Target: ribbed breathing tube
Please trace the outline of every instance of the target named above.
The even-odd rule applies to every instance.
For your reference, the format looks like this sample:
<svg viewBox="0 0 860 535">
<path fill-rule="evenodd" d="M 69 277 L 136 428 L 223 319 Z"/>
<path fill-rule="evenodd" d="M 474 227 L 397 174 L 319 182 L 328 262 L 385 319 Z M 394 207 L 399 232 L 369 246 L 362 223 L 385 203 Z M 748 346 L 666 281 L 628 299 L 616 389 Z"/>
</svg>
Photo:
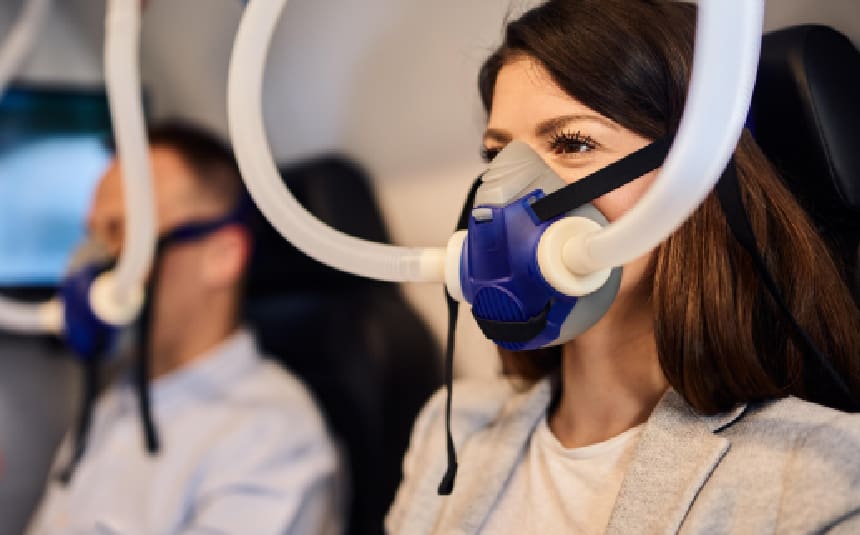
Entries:
<svg viewBox="0 0 860 535">
<path fill-rule="evenodd" d="M 89 305 L 96 317 L 107 324 L 119 326 L 132 321 L 138 314 L 143 298 L 143 283 L 152 263 L 156 238 L 155 208 L 142 102 L 139 68 L 140 6 L 138 0 L 109 0 L 106 11 L 104 58 L 107 90 L 114 135 L 122 173 L 125 213 L 125 238 L 123 248 L 115 270 L 103 274 L 94 281 L 88 293 Z M 0 296 L 0 329 L 28 334 L 44 332 L 58 334 L 65 330 L 64 304 L 59 298 L 40 304 L 19 303 Z M 11 75 L 2 69 L 17 65 L 21 56 L 34 41 L 33 33 L 48 4 L 48 0 L 30 0 L 13 32 L 6 40 L 0 55 L 0 90 Z"/>
<path fill-rule="evenodd" d="M 605 227 L 585 235 L 570 238 L 565 256 L 571 275 L 580 276 L 622 265 L 653 249 L 683 223 L 711 191 L 730 158 L 740 136 L 749 107 L 758 63 L 764 8 L 762 0 L 701 0 L 698 4 L 698 21 L 693 70 L 685 112 L 670 152 L 652 187 L 627 214 Z M 262 114 L 263 80 L 268 49 L 286 0 L 250 2 L 243 13 L 232 55 L 228 86 L 228 112 L 231 137 L 243 177 L 255 202 L 274 227 L 299 249 L 324 264 L 357 275 L 385 281 L 444 281 L 446 256 L 458 255 L 460 251 L 437 248 L 413 249 L 373 243 L 340 233 L 317 220 L 294 199 L 280 178 L 267 138 Z"/>
</svg>

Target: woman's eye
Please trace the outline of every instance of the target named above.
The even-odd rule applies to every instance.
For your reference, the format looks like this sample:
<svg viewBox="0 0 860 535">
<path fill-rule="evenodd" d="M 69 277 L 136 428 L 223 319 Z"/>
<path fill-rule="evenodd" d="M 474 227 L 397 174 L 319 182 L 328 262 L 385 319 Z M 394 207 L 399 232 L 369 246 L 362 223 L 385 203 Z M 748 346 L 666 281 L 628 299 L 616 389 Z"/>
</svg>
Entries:
<svg viewBox="0 0 860 535">
<path fill-rule="evenodd" d="M 558 155 L 562 155 L 581 154 L 589 152 L 597 148 L 598 144 L 589 136 L 584 136 L 579 132 L 573 133 L 564 132 L 555 135 L 550 142 L 550 148 L 552 152 Z"/>
<path fill-rule="evenodd" d="M 481 147 L 481 157 L 485 163 L 489 163 L 498 155 L 501 150 L 500 148 L 491 148 Z"/>
</svg>

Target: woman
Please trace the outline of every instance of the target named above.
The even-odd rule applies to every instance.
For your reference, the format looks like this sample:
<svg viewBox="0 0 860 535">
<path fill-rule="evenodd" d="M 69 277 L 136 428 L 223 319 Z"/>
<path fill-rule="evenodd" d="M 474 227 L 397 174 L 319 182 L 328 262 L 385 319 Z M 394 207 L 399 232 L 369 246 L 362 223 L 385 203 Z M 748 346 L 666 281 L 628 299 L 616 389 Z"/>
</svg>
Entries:
<svg viewBox="0 0 860 535">
<path fill-rule="evenodd" d="M 461 463 L 452 496 L 440 498 L 435 491 L 445 468 L 443 396 L 436 396 L 419 417 L 405 464 L 405 478 L 386 523 L 390 533 L 704 533 L 817 532 L 831 528 L 860 533 L 860 418 L 827 407 L 846 408 L 846 402 L 817 363 L 808 362 L 796 344 L 748 255 L 734 239 L 713 193 L 683 227 L 653 252 L 625 266 L 618 296 L 607 315 L 589 330 L 560 348 L 503 356 L 506 371 L 522 380 L 457 385 L 452 426 Z M 483 147 L 488 159 L 514 139 L 528 143 L 565 181 L 573 182 L 678 129 L 690 74 L 695 26 L 695 6 L 659 0 L 551 0 L 508 25 L 504 44 L 484 63 L 479 84 L 489 119 Z M 807 219 L 747 132 L 735 151 L 741 193 L 763 254 L 794 315 L 853 392 L 860 392 L 860 318 L 836 267 Z M 611 222 L 632 207 L 655 177 L 653 172 L 594 201 Z"/>
</svg>

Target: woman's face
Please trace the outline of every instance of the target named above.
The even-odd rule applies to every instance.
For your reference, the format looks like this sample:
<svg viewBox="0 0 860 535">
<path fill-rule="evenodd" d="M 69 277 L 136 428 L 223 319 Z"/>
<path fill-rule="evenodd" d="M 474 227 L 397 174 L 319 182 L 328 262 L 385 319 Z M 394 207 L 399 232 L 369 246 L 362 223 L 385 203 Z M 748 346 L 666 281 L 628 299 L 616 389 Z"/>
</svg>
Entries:
<svg viewBox="0 0 860 535">
<path fill-rule="evenodd" d="M 539 63 L 526 56 L 502 67 L 497 78 L 488 125 L 483 140 L 483 150 L 486 159 L 491 159 L 507 144 L 516 139 L 529 144 L 556 173 L 568 183 L 574 182 L 618 160 L 647 145 L 652 141 L 634 133 L 587 107 L 567 94 L 553 82 L 549 74 Z M 593 203 L 611 222 L 631 208 L 649 187 L 657 172 L 651 172 L 597 199 Z M 651 253 L 625 266 L 620 293 L 624 293 L 639 284 L 645 276 Z"/>
</svg>

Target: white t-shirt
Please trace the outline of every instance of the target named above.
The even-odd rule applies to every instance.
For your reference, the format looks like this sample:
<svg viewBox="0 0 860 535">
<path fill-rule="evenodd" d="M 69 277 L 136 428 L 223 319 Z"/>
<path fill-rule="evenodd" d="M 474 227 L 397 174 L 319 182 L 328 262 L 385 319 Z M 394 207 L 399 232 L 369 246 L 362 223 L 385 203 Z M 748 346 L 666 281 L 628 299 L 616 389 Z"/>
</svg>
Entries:
<svg viewBox="0 0 860 535">
<path fill-rule="evenodd" d="M 150 388 L 153 414 L 162 449 L 155 457 L 145 452 L 135 390 L 127 383 L 114 385 L 97 401 L 85 453 L 67 486 L 51 478 L 45 496 L 28 532 L 32 535 L 217 533 L 222 534 L 273 534 L 340 533 L 342 516 L 341 478 L 338 457 L 319 410 L 304 386 L 283 368 L 260 357 L 251 334 L 241 330 L 198 360 L 154 382 Z M 56 468 L 65 468 L 71 448 L 67 438 L 57 458 Z"/>
<path fill-rule="evenodd" d="M 517 534 L 532 533 L 545 535 L 562 534 L 599 534 L 605 531 L 626 470 L 630 461 L 641 430 L 640 425 L 606 441 L 581 448 L 566 449 L 552 433 L 544 417 L 530 438 L 523 458 L 515 469 L 510 484 L 484 527 L 483 534 Z"/>
</svg>

